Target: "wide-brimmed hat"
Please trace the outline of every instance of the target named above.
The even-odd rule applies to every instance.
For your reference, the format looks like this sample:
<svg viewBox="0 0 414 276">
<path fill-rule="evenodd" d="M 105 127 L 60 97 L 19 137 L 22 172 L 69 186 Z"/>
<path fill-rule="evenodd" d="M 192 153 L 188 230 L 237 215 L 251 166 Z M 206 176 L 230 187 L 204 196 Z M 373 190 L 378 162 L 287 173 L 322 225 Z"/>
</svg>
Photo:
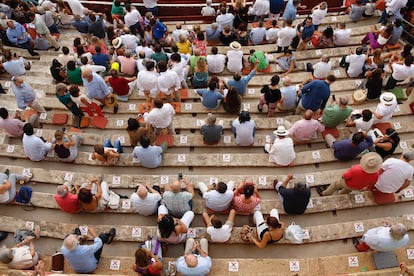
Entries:
<svg viewBox="0 0 414 276">
<path fill-rule="evenodd" d="M 239 42 L 235 41 L 234 41 L 232 42 L 231 42 L 229 46 L 231 47 L 229 48 L 236 50 L 240 50 L 241 48 L 241 44 Z"/>
<path fill-rule="evenodd" d="M 277 131 L 276 129 L 273 133 L 278 136 L 286 136 L 288 135 L 288 131 L 286 130 L 284 126 L 278 126 Z"/>
<path fill-rule="evenodd" d="M 117 38 L 116 38 L 112 40 L 112 44 L 115 49 L 117 49 L 121 46 L 122 42 L 122 41 L 119 37 Z"/>
<path fill-rule="evenodd" d="M 372 152 L 370 152 L 365 154 L 361 157 L 360 164 L 362 169 L 367 173 L 374 173 L 378 171 L 381 167 L 383 161 L 381 157 L 378 153 Z"/>
<path fill-rule="evenodd" d="M 392 103 L 396 102 L 396 96 L 392 93 L 389 92 L 385 92 L 381 94 L 380 98 L 380 102 L 386 104 L 394 104 Z"/>
<path fill-rule="evenodd" d="M 367 94 L 366 94 L 365 90 L 361 89 L 358 89 L 354 91 L 352 95 L 353 98 L 355 103 L 357 104 L 361 104 L 365 102 L 367 98 Z"/>
</svg>

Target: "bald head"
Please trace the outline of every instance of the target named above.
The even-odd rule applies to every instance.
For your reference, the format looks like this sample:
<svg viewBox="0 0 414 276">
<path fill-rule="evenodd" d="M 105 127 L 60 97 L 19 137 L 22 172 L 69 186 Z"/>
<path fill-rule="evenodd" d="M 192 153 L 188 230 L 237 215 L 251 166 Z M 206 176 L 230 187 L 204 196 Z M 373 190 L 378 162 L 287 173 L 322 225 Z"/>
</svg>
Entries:
<svg viewBox="0 0 414 276">
<path fill-rule="evenodd" d="M 93 78 L 92 75 L 92 70 L 90 68 L 86 68 L 82 70 L 82 78 L 85 78 L 89 80 Z"/>
<path fill-rule="evenodd" d="M 339 100 L 339 104 L 343 106 L 349 105 L 348 104 L 349 98 L 346 96 L 341 96 Z"/>
<path fill-rule="evenodd" d="M 189 254 L 185 256 L 185 261 L 188 267 L 196 267 L 198 263 L 198 261 L 197 257 L 193 254 Z"/>
<path fill-rule="evenodd" d="M 407 229 L 404 224 L 398 223 L 391 226 L 390 229 L 391 234 L 394 239 L 398 240 L 403 239 L 407 232 Z"/>
<path fill-rule="evenodd" d="M 284 86 L 290 86 L 292 82 L 290 78 L 291 77 L 286 76 L 283 78 L 283 82 Z"/>
<path fill-rule="evenodd" d="M 309 120 L 311 120 L 313 115 L 313 111 L 309 109 L 305 111 L 304 115 L 304 119 Z"/>
<path fill-rule="evenodd" d="M 142 185 L 141 184 L 138 188 L 137 193 L 139 197 L 139 198 L 144 199 L 145 199 L 148 193 L 147 188 Z"/>
<path fill-rule="evenodd" d="M 79 241 L 77 235 L 73 234 L 70 234 L 64 239 L 63 246 L 67 249 L 71 251 L 74 250 L 79 243 Z"/>
<path fill-rule="evenodd" d="M 175 180 L 171 185 L 171 191 L 175 193 L 181 192 L 181 185 L 179 181 L 177 180 Z"/>
</svg>

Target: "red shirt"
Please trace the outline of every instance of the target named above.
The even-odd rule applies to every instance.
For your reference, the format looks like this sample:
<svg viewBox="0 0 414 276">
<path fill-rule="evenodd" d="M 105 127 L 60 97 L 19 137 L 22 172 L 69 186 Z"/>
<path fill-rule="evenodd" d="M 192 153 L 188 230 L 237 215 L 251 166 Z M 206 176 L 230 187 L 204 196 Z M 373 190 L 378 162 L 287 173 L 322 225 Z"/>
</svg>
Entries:
<svg viewBox="0 0 414 276">
<path fill-rule="evenodd" d="M 115 78 L 112 77 L 108 79 L 108 80 L 110 84 L 113 89 L 113 91 L 116 95 L 123 96 L 127 95 L 129 92 L 129 88 L 128 83 L 130 82 L 126 79 L 121 77 Z"/>
<path fill-rule="evenodd" d="M 244 194 L 240 194 L 242 195 L 234 196 L 233 201 L 233 207 L 235 210 L 237 214 L 248 214 L 252 213 L 254 209 L 261 201 L 261 199 L 256 197 L 254 195 L 250 197 L 250 201 L 246 200 Z"/>
<path fill-rule="evenodd" d="M 347 186 L 353 189 L 360 190 L 364 189 L 365 187 L 369 188 L 374 186 L 376 183 L 379 175 L 378 172 L 373 173 L 369 174 L 362 170 L 362 168 L 359 164 L 353 166 L 345 172 L 342 176 L 345 180 Z"/>
<path fill-rule="evenodd" d="M 56 202 L 61 209 L 62 210 L 65 212 L 72 213 L 78 213 L 81 207 L 80 203 L 78 200 L 77 195 L 70 193 L 69 193 L 65 196 L 67 197 L 59 197 L 61 196 L 55 194 L 54 197 Z"/>
</svg>

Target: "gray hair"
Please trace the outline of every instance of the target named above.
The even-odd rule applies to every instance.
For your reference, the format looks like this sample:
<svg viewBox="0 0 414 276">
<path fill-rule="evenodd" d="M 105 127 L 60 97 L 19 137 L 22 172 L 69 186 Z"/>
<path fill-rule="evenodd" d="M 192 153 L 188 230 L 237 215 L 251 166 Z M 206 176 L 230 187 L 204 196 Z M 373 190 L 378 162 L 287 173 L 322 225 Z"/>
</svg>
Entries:
<svg viewBox="0 0 414 276">
<path fill-rule="evenodd" d="M 347 105 L 349 100 L 347 96 L 341 96 L 339 100 L 339 103 L 342 105 Z"/>
<path fill-rule="evenodd" d="M 0 248 L 0 261 L 5 264 L 7 264 L 11 262 L 13 258 L 12 250 L 10 248 L 4 247 L 2 248 Z"/>
<path fill-rule="evenodd" d="M 77 235 L 73 234 L 70 234 L 64 239 L 63 246 L 67 249 L 71 251 L 75 249 L 79 243 L 79 239 L 78 239 Z"/>
<path fill-rule="evenodd" d="M 399 240 L 403 238 L 406 234 L 407 233 L 407 229 L 406 226 L 401 223 L 399 223 L 392 225 L 390 228 L 390 232 L 393 238 Z"/>
<path fill-rule="evenodd" d="M 65 185 L 59 185 L 56 190 L 56 194 L 63 198 L 64 197 L 66 197 L 67 193 L 68 193 L 66 189 L 65 190 Z"/>
<path fill-rule="evenodd" d="M 211 114 L 213 113 L 208 113 L 206 121 L 207 123 L 207 125 L 214 125 L 216 121 L 216 119 L 215 115 Z"/>
<path fill-rule="evenodd" d="M 329 62 L 330 58 L 327 54 L 323 54 L 321 57 L 321 61 L 325 62 Z"/>
<path fill-rule="evenodd" d="M 406 150 L 408 151 L 404 151 L 402 155 L 405 160 L 409 161 L 414 160 L 414 151 L 410 151 Z"/>
</svg>

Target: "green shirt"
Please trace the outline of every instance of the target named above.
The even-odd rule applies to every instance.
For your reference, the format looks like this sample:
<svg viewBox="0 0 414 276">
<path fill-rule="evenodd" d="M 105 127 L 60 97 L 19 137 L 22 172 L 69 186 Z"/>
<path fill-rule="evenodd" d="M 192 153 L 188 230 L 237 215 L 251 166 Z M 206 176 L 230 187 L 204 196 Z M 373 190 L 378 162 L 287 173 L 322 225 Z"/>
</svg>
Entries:
<svg viewBox="0 0 414 276">
<path fill-rule="evenodd" d="M 81 69 L 79 68 L 75 68 L 75 70 L 67 70 L 67 74 L 69 82 L 72 84 L 82 84 L 81 71 Z"/>
<path fill-rule="evenodd" d="M 113 14 L 122 16 L 124 13 L 124 7 L 120 5 L 119 7 L 118 5 L 118 7 L 114 5 L 114 2 L 112 5 L 111 13 Z"/>
<path fill-rule="evenodd" d="M 254 64 L 255 64 L 258 59 L 259 63 L 257 67 L 258 70 L 265 70 L 269 65 L 268 61 L 267 61 L 263 51 L 256 51 L 249 57 L 249 61 Z"/>
<path fill-rule="evenodd" d="M 167 63 L 168 61 L 168 57 L 165 53 L 161 52 L 157 53 L 155 53 L 151 55 L 151 59 L 155 60 L 157 63 L 162 60 L 166 61 Z"/>
<path fill-rule="evenodd" d="M 336 105 L 328 105 L 323 111 L 322 122 L 325 126 L 329 128 L 333 128 L 337 126 L 343 122 L 344 120 L 348 118 L 352 111 L 352 108 L 351 108 L 347 106 L 347 107 L 343 109 L 339 107 L 339 105 L 334 104 Z"/>
</svg>

